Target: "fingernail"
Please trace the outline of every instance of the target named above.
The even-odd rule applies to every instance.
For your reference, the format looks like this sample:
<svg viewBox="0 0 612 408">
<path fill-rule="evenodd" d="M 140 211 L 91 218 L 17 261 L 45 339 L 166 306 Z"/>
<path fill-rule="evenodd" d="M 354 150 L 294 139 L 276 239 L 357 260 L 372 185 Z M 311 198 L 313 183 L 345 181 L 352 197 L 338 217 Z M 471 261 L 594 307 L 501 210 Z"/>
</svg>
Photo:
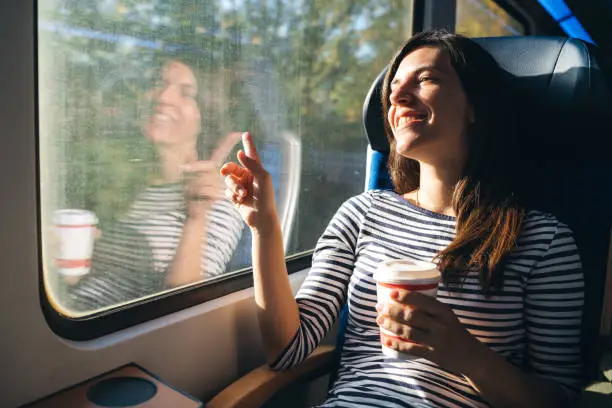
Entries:
<svg viewBox="0 0 612 408">
<path fill-rule="evenodd" d="M 387 339 L 386 341 L 385 339 L 385 346 L 390 347 L 392 346 L 392 344 L 391 340 Z"/>
<path fill-rule="evenodd" d="M 376 306 L 376 310 L 380 312 L 381 310 L 382 312 L 383 304 L 381 303 L 377 303 Z"/>
<path fill-rule="evenodd" d="M 385 318 L 382 316 L 378 316 L 376 320 L 377 324 L 382 325 L 384 322 Z"/>
<path fill-rule="evenodd" d="M 246 195 L 246 191 L 244 189 L 240 188 L 239 187 L 238 192 L 241 197 Z"/>
</svg>

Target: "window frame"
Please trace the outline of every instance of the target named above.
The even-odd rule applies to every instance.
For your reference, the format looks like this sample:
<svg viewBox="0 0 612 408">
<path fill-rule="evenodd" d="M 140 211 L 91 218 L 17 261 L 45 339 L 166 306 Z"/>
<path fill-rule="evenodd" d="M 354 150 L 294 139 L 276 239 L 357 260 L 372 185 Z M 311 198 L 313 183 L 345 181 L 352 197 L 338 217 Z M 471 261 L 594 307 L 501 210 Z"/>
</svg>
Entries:
<svg viewBox="0 0 612 408">
<path fill-rule="evenodd" d="M 438 1 L 418 0 L 413 0 L 413 32 L 417 32 L 437 28 L 446 28 L 455 33 L 456 19 L 457 0 L 442 0 Z M 522 35 L 526 36 L 531 35 L 534 31 L 532 22 L 524 11 L 511 0 L 491 0 L 496 4 L 523 27 L 524 32 Z M 453 11 L 448 11 L 450 7 Z"/>
<path fill-rule="evenodd" d="M 529 19 L 521 9 L 517 7 L 513 1 L 499 0 L 490 0 L 496 4 L 511 17 L 518 23 L 523 27 L 523 34 L 521 35 L 527 36 L 533 34 L 532 24 Z M 455 31 L 455 26 L 457 22 L 456 7 L 455 8 L 455 14 L 453 24 L 453 31 Z M 455 0 L 455 6 L 458 1 Z"/>
<path fill-rule="evenodd" d="M 47 322 L 54 333 L 68 340 L 79 341 L 86 341 L 95 339 L 111 333 L 195 306 L 253 286 L 253 280 L 252 267 L 239 270 L 219 277 L 212 281 L 203 281 L 197 284 L 156 295 L 121 306 L 80 317 L 71 317 L 63 315 L 50 302 L 45 289 L 41 257 L 39 267 L 40 271 L 39 288 L 42 310 Z M 287 258 L 286 262 L 288 273 L 292 274 L 310 268 L 313 249 Z M 42 241 L 39 233 L 39 248 L 41 248 Z"/>
<path fill-rule="evenodd" d="M 39 98 L 38 24 L 35 24 L 34 47 L 35 124 L 36 186 L 36 204 L 38 219 L 37 225 L 39 257 L 38 262 L 39 272 L 39 298 L 44 317 L 52 331 L 62 338 L 73 341 L 89 341 L 140 324 L 210 301 L 253 286 L 252 266 L 228 273 L 209 281 L 202 282 L 155 295 L 81 317 L 71 317 L 63 314 L 54 307 L 47 294 L 45 286 L 41 217 L 42 211 L 40 153 L 40 140 L 39 117 L 40 113 Z M 310 268 L 314 247 L 312 249 L 284 257 L 289 275 Z M 413 33 L 416 22 L 422 18 L 422 12 L 415 14 L 415 3 L 420 0 L 412 0 L 410 7 L 412 9 L 409 17 Z M 38 22 L 38 4 L 34 5 L 34 19 Z"/>
<path fill-rule="evenodd" d="M 521 25 L 522 25 L 524 30 L 523 35 L 526 36 L 532 35 L 533 31 L 532 24 L 530 20 L 521 9 L 517 6 L 515 2 L 511 0 L 493 0 L 494 4 L 495 3 L 506 12 Z"/>
</svg>

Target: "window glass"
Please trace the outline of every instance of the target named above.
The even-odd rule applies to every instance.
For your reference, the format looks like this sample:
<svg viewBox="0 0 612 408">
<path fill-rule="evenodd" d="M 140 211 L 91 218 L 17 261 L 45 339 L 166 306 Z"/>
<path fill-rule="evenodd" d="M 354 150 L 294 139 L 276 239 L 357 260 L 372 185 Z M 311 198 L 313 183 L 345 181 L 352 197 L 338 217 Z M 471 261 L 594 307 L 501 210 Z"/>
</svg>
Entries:
<svg viewBox="0 0 612 408">
<path fill-rule="evenodd" d="M 39 5 L 39 91 L 41 195 L 45 285 L 50 302 L 62 313 L 73 316 L 85 315 L 200 281 L 209 281 L 250 266 L 250 234 L 232 206 L 222 195 L 224 187 L 216 170 L 224 160 L 234 160 L 239 145 L 232 132 L 252 131 L 264 165 L 273 176 L 287 256 L 311 250 L 334 212 L 345 199 L 364 190 L 366 142 L 361 120 L 363 100 L 372 82 L 408 34 L 410 1 L 236 0 L 40 0 Z"/>
<path fill-rule="evenodd" d="M 523 35 L 525 31 L 525 27 L 492 0 L 458 0 L 456 4 L 456 32 L 470 37 L 493 36 L 502 36 Z"/>
</svg>

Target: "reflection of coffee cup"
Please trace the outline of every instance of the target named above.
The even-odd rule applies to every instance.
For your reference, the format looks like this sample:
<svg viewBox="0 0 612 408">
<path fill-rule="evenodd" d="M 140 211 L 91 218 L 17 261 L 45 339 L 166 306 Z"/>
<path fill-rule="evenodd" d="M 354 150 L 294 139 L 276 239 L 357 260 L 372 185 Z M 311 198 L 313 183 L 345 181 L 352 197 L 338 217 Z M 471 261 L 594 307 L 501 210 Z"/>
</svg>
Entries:
<svg viewBox="0 0 612 408">
<path fill-rule="evenodd" d="M 437 293 L 437 290 L 441 275 L 435 264 L 427 262 L 419 261 L 408 259 L 398 259 L 381 262 L 374 274 L 377 288 L 377 299 L 379 303 L 384 303 L 392 300 L 390 295 L 393 290 L 400 290 L 413 292 L 418 291 L 428 296 L 435 297 Z M 399 339 L 398 335 L 381 328 L 380 333 L 383 354 L 389 357 L 400 359 L 413 359 L 414 357 L 408 354 L 399 352 L 384 345 L 387 339 Z"/>
<path fill-rule="evenodd" d="M 81 276 L 89 273 L 91 266 L 91 261 L 96 230 L 98 220 L 94 213 L 86 210 L 65 209 L 56 211 L 54 215 L 54 221 L 57 237 L 59 241 L 59 252 L 56 256 L 56 264 L 58 268 L 58 273 L 68 276 Z"/>
</svg>

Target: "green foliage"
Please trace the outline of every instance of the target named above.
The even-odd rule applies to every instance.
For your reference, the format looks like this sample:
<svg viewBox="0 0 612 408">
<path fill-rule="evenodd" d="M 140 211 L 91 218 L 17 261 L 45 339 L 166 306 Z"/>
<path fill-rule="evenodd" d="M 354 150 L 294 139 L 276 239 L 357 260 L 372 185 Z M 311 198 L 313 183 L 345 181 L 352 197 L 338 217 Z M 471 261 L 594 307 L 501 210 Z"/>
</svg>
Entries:
<svg viewBox="0 0 612 408">
<path fill-rule="evenodd" d="M 470 37 L 495 36 L 517 35 L 524 32 L 524 27 L 504 10 L 492 0 L 459 0 L 457 3 L 457 14 L 456 31 Z"/>
<path fill-rule="evenodd" d="M 361 122 L 363 100 L 373 80 L 408 36 L 410 0 L 354 0 L 340 1 L 318 0 L 287 1 L 273 0 L 57 0 L 52 9 L 41 7 L 40 49 L 41 79 L 51 105 L 41 107 L 53 111 L 53 121 L 49 125 L 59 169 L 54 184 L 60 190 L 58 206 L 92 209 L 105 225 L 123 216 L 134 198 L 146 185 L 155 161 L 155 154 L 140 132 L 145 96 L 155 80 L 158 68 L 164 59 L 179 57 L 198 71 L 204 120 L 203 144 L 208 151 L 227 130 L 251 130 L 261 139 L 288 129 L 301 137 L 306 158 L 309 151 L 365 152 L 366 143 Z M 343 180 L 329 180 L 330 191 L 325 208 L 301 208 L 296 247 L 305 249 L 312 246 L 321 231 L 320 224 L 329 219 L 341 201 L 363 189 L 363 175 L 357 179 L 350 174 Z M 303 160 L 303 188 L 308 192 L 321 185 L 318 175 L 325 171 Z M 354 168 L 363 169 L 364 163 L 359 161 Z"/>
</svg>

